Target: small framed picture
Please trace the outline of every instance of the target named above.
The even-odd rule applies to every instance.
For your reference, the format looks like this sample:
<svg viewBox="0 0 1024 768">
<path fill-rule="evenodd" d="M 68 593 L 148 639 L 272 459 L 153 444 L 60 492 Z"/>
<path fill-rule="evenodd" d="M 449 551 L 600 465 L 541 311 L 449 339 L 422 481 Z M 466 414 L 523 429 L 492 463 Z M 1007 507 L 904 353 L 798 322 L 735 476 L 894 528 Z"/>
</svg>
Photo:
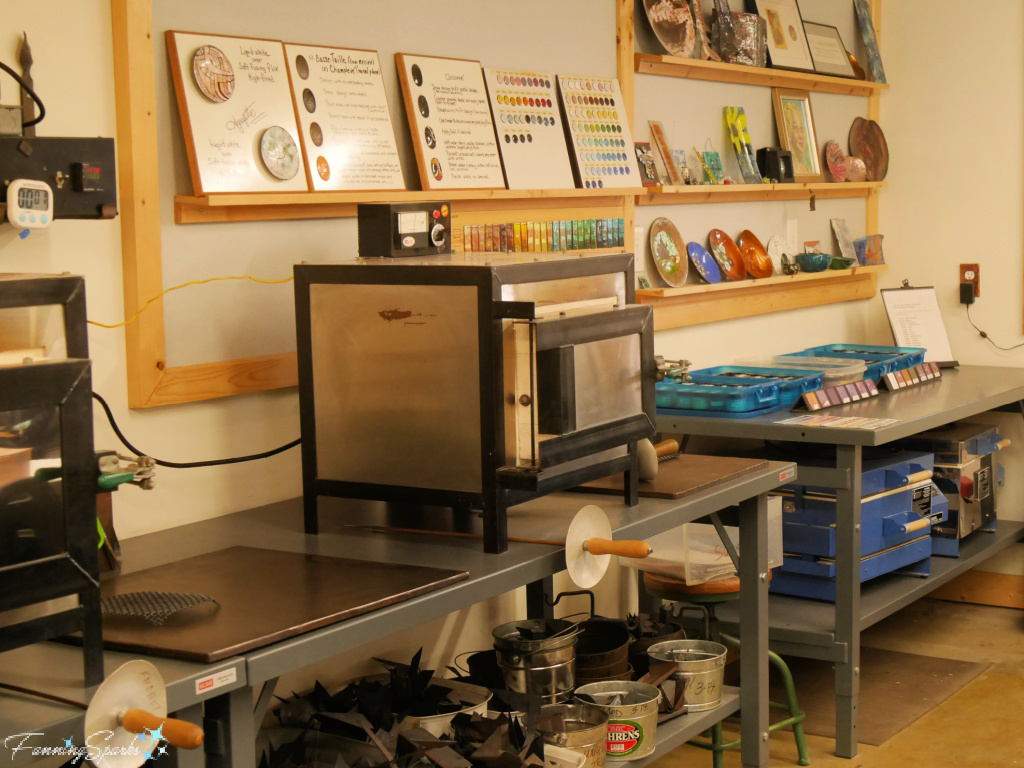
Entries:
<svg viewBox="0 0 1024 768">
<path fill-rule="evenodd" d="M 781 147 L 792 152 L 794 176 L 796 182 L 819 182 L 824 180 L 811 107 L 809 91 L 773 88 L 772 92 L 774 111 Z"/>
<path fill-rule="evenodd" d="M 838 29 L 833 26 L 804 21 L 804 28 L 814 64 L 815 70 L 820 73 L 843 77 L 855 78 L 856 76 Z"/>
<path fill-rule="evenodd" d="M 768 32 L 767 37 L 769 60 L 772 67 L 812 72 L 816 70 L 808 44 L 799 7 L 797 0 L 746 0 L 746 6 L 749 11 L 755 11 L 766 20 Z"/>
</svg>

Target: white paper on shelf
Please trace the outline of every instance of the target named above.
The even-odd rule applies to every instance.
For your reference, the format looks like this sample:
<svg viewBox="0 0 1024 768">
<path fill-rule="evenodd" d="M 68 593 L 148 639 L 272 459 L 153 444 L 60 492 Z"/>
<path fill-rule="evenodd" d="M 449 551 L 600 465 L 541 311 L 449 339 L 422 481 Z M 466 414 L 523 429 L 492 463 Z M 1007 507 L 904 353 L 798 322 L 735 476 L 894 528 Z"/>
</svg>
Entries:
<svg viewBox="0 0 1024 768">
<path fill-rule="evenodd" d="M 926 349 L 925 362 L 946 362 L 954 359 L 938 305 L 934 287 L 883 289 L 881 293 L 895 344 L 906 347 L 922 347 Z"/>
</svg>

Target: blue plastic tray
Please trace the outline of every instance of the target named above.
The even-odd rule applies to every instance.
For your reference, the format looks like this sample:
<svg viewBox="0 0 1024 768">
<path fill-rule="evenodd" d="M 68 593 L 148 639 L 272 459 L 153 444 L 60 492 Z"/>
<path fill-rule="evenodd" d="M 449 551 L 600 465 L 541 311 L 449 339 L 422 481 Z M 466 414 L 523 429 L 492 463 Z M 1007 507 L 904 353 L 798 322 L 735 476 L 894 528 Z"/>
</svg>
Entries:
<svg viewBox="0 0 1024 768">
<path fill-rule="evenodd" d="M 729 384 L 763 382 L 776 382 L 779 386 L 779 399 L 780 407 L 792 406 L 804 392 L 820 390 L 825 373 L 805 370 L 771 367 L 732 365 L 719 366 L 692 372 L 689 377 L 696 383 L 709 384 Z"/>
<path fill-rule="evenodd" d="M 666 380 L 656 383 L 655 389 L 657 410 L 670 409 L 676 411 L 705 412 L 709 415 L 725 415 L 731 413 L 739 413 L 745 415 L 752 411 L 765 412 L 781 408 L 779 381 L 774 380 L 747 382 L 731 382 L 727 384 L 716 383 L 712 384 Z"/>
<path fill-rule="evenodd" d="M 885 374 L 904 369 L 923 363 L 926 349 L 862 344 L 831 344 L 811 348 L 791 354 L 800 356 L 830 357 L 863 360 L 868 367 L 863 378 L 877 381 Z"/>
<path fill-rule="evenodd" d="M 657 414 L 665 416 L 696 417 L 708 417 L 737 419 L 750 418 L 779 411 L 781 409 L 777 406 L 772 406 L 767 408 L 741 412 L 679 409 L 657 408 Z"/>
</svg>

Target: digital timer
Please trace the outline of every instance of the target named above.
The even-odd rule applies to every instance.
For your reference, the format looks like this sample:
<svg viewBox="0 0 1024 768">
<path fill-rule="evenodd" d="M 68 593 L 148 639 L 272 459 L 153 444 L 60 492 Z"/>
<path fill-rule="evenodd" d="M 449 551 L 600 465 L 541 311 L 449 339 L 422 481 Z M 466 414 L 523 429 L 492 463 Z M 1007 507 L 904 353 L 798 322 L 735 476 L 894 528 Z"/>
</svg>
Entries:
<svg viewBox="0 0 1024 768">
<path fill-rule="evenodd" d="M 7 190 L 7 220 L 18 227 L 29 229 L 47 227 L 53 219 L 53 194 L 49 185 L 45 182 L 32 179 L 16 179 L 9 184 Z"/>
</svg>

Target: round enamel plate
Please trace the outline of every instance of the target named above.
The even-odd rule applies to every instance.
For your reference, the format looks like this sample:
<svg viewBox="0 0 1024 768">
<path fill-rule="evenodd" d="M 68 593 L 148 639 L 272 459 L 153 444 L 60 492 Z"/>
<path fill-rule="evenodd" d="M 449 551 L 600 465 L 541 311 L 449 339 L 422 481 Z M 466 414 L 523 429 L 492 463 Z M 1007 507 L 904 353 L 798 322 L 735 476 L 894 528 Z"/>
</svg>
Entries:
<svg viewBox="0 0 1024 768">
<path fill-rule="evenodd" d="M 650 231 L 650 244 L 652 256 L 656 267 L 661 276 L 669 286 L 678 287 L 684 284 L 688 273 L 688 262 L 683 254 L 683 241 L 677 229 L 673 223 L 664 217 L 660 217 L 652 223 Z"/>
<path fill-rule="evenodd" d="M 235 78 L 232 66 L 226 55 L 217 47 L 210 45 L 204 45 L 197 49 L 193 57 L 193 73 L 197 87 L 204 96 L 214 102 L 225 102 L 232 96 L 235 85 Z"/>
<path fill-rule="evenodd" d="M 775 234 L 769 240 L 767 244 L 767 253 L 773 265 L 774 270 L 774 274 L 779 275 L 783 274 L 783 263 L 782 258 L 786 251 L 786 242 L 785 237 L 779 234 Z"/>
<path fill-rule="evenodd" d="M 842 182 L 846 180 L 847 172 L 845 155 L 837 141 L 831 140 L 826 143 L 824 151 L 827 166 L 835 182 Z"/>
<path fill-rule="evenodd" d="M 743 280 L 746 276 L 746 267 L 736 244 L 728 234 L 718 229 L 713 229 L 709 234 L 710 251 L 717 262 L 725 278 L 732 280 Z"/>
<path fill-rule="evenodd" d="M 748 272 L 753 278 L 764 278 L 772 276 L 774 269 L 772 262 L 765 248 L 758 238 L 749 230 L 743 230 L 736 242 Z"/>
<path fill-rule="evenodd" d="M 708 283 L 721 283 L 722 277 L 718 264 L 702 245 L 695 242 L 690 242 L 687 247 L 689 258 L 700 277 Z"/>
<path fill-rule="evenodd" d="M 299 169 L 301 158 L 297 144 L 287 130 L 279 126 L 273 126 L 266 129 L 262 135 L 260 142 L 260 153 L 264 164 L 269 172 L 278 179 L 289 180 L 295 177 Z"/>
<path fill-rule="evenodd" d="M 851 154 L 862 159 L 866 167 L 868 181 L 883 181 L 887 175 L 889 160 L 889 152 L 883 132 L 877 122 L 858 117 L 853 122 L 849 137 L 849 142 Z"/>
</svg>

